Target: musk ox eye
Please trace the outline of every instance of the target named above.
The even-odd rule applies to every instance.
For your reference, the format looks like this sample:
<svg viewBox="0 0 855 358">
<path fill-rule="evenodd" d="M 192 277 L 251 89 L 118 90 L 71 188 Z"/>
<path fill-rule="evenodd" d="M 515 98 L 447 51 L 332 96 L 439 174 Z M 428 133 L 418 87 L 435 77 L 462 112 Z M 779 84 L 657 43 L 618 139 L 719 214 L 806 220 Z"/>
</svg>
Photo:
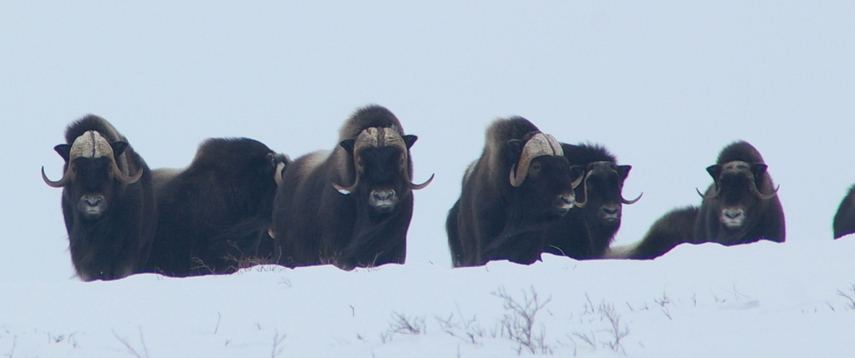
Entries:
<svg viewBox="0 0 855 358">
<path fill-rule="evenodd" d="M 542 165 L 539 163 L 532 163 L 530 169 L 536 171 L 540 171 L 542 169 Z"/>
</svg>

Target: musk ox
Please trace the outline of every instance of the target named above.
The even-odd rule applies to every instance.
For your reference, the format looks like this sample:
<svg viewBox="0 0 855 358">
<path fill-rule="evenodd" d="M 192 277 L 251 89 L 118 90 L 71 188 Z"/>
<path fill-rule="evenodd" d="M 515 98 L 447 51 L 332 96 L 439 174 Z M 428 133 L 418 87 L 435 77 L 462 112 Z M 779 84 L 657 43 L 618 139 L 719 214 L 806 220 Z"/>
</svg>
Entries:
<svg viewBox="0 0 855 358">
<path fill-rule="evenodd" d="M 506 259 L 516 263 L 529 264 L 539 259 L 545 247 L 547 230 L 572 209 L 575 201 L 574 189 L 582 180 L 582 170 L 577 166 L 571 166 L 564 154 L 562 147 L 553 136 L 542 133 L 532 122 L 520 117 L 495 120 L 487 129 L 485 147 L 480 158 L 469 166 L 464 176 L 460 198 L 449 211 L 446 227 L 454 267 L 485 265 L 488 261 Z"/>
<path fill-rule="evenodd" d="M 833 221 L 834 238 L 836 239 L 848 234 L 855 232 L 855 184 L 849 190 L 847 194 L 841 202 L 835 215 Z"/>
<path fill-rule="evenodd" d="M 644 260 L 653 259 L 663 255 L 675 247 L 683 243 L 691 243 L 696 242 L 694 238 L 696 221 L 698 216 L 699 208 L 695 206 L 689 206 L 687 207 L 675 209 L 667 213 L 653 224 L 641 241 L 636 244 L 624 249 L 615 249 L 607 255 L 612 258 L 624 258 Z"/>
<path fill-rule="evenodd" d="M 577 259 L 596 259 L 604 256 L 620 226 L 622 215 L 622 205 L 636 203 L 641 197 L 631 200 L 625 199 L 622 194 L 623 185 L 631 169 L 630 165 L 618 165 L 616 157 L 603 147 L 598 145 L 584 144 L 576 145 L 562 144 L 564 155 L 571 165 L 577 165 L 584 169 L 582 185 L 578 186 L 575 191 L 577 208 L 573 209 L 554 226 L 549 231 L 546 251 L 558 255 L 564 255 Z"/>
<path fill-rule="evenodd" d="M 778 242 L 785 241 L 785 221 L 782 207 L 771 178 L 767 171 L 767 166 L 759 152 L 747 142 L 741 141 L 729 145 L 722 150 L 715 165 L 708 166 L 707 171 L 714 181 L 704 194 L 699 193 L 703 198 L 695 228 L 694 237 L 695 243 L 716 242 L 725 245 L 733 245 L 753 242 L 763 239 Z"/>
<path fill-rule="evenodd" d="M 231 273 L 243 267 L 264 262 L 272 257 L 272 240 L 266 235 L 271 222 L 272 204 L 281 171 L 288 163 L 287 157 L 276 153 L 260 142 L 246 138 L 216 138 L 207 140 L 200 145 L 191 164 L 183 170 L 159 169 L 154 171 L 158 218 L 157 229 L 146 271 L 172 276 L 182 276 Z"/>
<path fill-rule="evenodd" d="M 385 107 L 372 105 L 357 110 L 341 127 L 339 144 L 331 151 L 317 151 L 299 158 L 286 168 L 274 200 L 272 234 L 275 240 L 274 254 L 279 264 L 290 267 L 326 264 L 333 264 L 342 269 L 375 266 L 390 263 L 404 263 L 406 254 L 406 236 L 413 210 L 413 191 L 426 187 L 432 181 L 433 175 L 424 184 L 413 184 L 413 167 L 410 149 L 417 139 L 415 135 L 406 135 L 397 117 Z"/>
<path fill-rule="evenodd" d="M 152 186 L 150 171 L 142 157 L 135 152 L 126 139 L 108 121 L 93 115 L 89 115 L 67 126 L 65 134 L 66 143 L 55 146 L 55 150 L 65 161 L 63 177 L 56 181 L 48 179 L 42 166 L 42 178 L 47 185 L 56 188 L 63 188 L 61 204 L 69 241 L 72 261 L 78 277 L 83 281 L 119 279 L 139 271 L 141 265 L 148 256 L 156 221 L 155 198 Z"/>
</svg>

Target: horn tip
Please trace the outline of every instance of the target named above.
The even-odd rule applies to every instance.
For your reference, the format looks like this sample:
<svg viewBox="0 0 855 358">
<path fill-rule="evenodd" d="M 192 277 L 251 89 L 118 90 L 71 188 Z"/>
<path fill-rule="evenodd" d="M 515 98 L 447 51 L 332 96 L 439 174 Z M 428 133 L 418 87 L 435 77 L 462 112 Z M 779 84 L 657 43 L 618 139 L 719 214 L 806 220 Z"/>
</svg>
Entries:
<svg viewBox="0 0 855 358">
<path fill-rule="evenodd" d="M 64 180 L 65 179 L 61 179 L 58 181 L 53 181 L 48 178 L 45 172 L 44 166 L 42 166 L 41 169 L 41 175 L 44 182 L 49 186 L 55 188 L 59 188 L 65 185 Z"/>
<path fill-rule="evenodd" d="M 352 190 L 348 188 L 341 186 L 335 183 L 332 183 L 332 186 L 340 193 L 344 195 L 348 195 L 352 193 Z"/>
</svg>

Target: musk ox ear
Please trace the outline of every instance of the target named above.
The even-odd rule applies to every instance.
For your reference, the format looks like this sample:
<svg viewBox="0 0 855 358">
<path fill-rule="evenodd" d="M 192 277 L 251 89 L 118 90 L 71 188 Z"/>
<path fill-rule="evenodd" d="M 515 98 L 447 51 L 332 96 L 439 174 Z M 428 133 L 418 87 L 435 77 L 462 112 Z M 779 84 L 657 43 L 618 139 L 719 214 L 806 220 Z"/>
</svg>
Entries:
<svg viewBox="0 0 855 358">
<path fill-rule="evenodd" d="M 69 160 L 70 150 L 71 146 L 67 144 L 59 144 L 54 147 L 54 149 L 67 163 Z"/>
<path fill-rule="evenodd" d="M 355 143 L 356 139 L 347 139 L 340 142 L 339 145 L 347 151 L 348 153 L 353 154 L 354 150 Z"/>
<path fill-rule="evenodd" d="M 712 165 L 708 167 L 707 166 L 706 170 L 712 177 L 714 181 L 717 181 L 720 175 L 722 169 L 720 165 Z"/>
<path fill-rule="evenodd" d="M 760 180 L 760 179 L 766 171 L 768 167 L 766 164 L 760 163 L 755 163 L 751 165 L 751 169 L 753 176 L 754 174 L 755 180 Z"/>
<path fill-rule="evenodd" d="M 111 145 L 113 152 L 114 157 L 118 157 L 120 155 L 127 149 L 129 145 L 127 142 L 123 141 L 115 141 L 111 143 Z"/>
<path fill-rule="evenodd" d="M 410 149 L 416 141 L 417 141 L 418 137 L 414 135 L 404 135 L 403 137 L 404 143 L 405 141 L 406 148 Z"/>
<path fill-rule="evenodd" d="M 617 167 L 616 165 L 616 170 L 622 180 L 625 180 L 628 176 L 629 173 L 631 169 L 631 165 L 618 165 Z"/>
</svg>

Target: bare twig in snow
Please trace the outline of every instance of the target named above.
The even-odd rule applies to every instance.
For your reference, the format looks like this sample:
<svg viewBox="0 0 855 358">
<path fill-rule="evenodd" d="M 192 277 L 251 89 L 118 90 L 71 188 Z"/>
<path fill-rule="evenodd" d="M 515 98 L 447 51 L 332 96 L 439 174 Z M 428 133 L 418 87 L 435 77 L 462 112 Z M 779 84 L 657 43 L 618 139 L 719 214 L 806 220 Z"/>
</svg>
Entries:
<svg viewBox="0 0 855 358">
<path fill-rule="evenodd" d="M 611 336 L 611 340 L 606 342 L 606 345 L 614 351 L 625 353 L 621 342 L 623 338 L 629 335 L 629 327 L 625 324 L 621 327 L 620 315 L 617 313 L 612 304 L 608 304 L 602 303 L 599 309 L 601 315 L 610 325 L 606 330 Z"/>
<path fill-rule="evenodd" d="M 534 332 L 535 322 L 537 313 L 543 309 L 551 300 L 550 298 L 543 302 L 540 301 L 533 287 L 530 289 L 531 295 L 523 291 L 523 297 L 522 302 L 517 302 L 514 298 L 507 294 L 503 287 L 492 294 L 502 299 L 504 308 L 507 312 L 502 319 L 501 326 L 503 335 L 519 344 L 518 354 L 525 350 L 535 354 L 540 353 L 552 353 L 552 349 L 545 343 L 545 328 L 541 325 L 540 334 Z"/>
<path fill-rule="evenodd" d="M 15 350 L 16 348 L 17 336 L 14 336 L 13 339 L 12 346 L 10 351 L 11 352 L 7 354 L 7 357 L 12 358 L 14 357 Z"/>
<path fill-rule="evenodd" d="M 280 336 L 278 332 L 278 330 L 276 330 L 273 338 L 273 342 L 271 354 L 271 358 L 275 358 L 279 356 L 283 350 L 285 348 L 280 346 L 283 342 L 287 336 L 285 335 Z"/>
<path fill-rule="evenodd" d="M 654 299 L 654 302 L 662 307 L 665 307 L 666 305 L 671 303 L 671 301 L 669 297 L 663 292 L 663 294 L 662 298 L 658 298 Z"/>
<path fill-rule="evenodd" d="M 114 331 L 113 331 L 115 338 L 121 342 L 125 346 L 129 353 L 138 358 L 148 358 L 149 356 L 147 348 L 144 340 L 142 331 L 140 326 L 139 328 L 140 336 L 140 341 L 143 350 L 142 354 L 134 347 L 130 343 L 127 337 L 121 337 Z"/>
<path fill-rule="evenodd" d="M 415 317 L 409 318 L 402 314 L 395 312 L 394 311 L 393 316 L 394 321 L 390 323 L 390 328 L 389 332 L 400 334 L 417 335 L 426 333 L 425 317 Z"/>
<path fill-rule="evenodd" d="M 854 298 L 848 294 L 841 290 L 837 290 L 837 294 L 842 297 L 850 301 L 846 304 L 849 309 L 855 309 L 855 298 Z M 855 291 L 855 285 L 854 284 L 850 290 Z"/>
</svg>

